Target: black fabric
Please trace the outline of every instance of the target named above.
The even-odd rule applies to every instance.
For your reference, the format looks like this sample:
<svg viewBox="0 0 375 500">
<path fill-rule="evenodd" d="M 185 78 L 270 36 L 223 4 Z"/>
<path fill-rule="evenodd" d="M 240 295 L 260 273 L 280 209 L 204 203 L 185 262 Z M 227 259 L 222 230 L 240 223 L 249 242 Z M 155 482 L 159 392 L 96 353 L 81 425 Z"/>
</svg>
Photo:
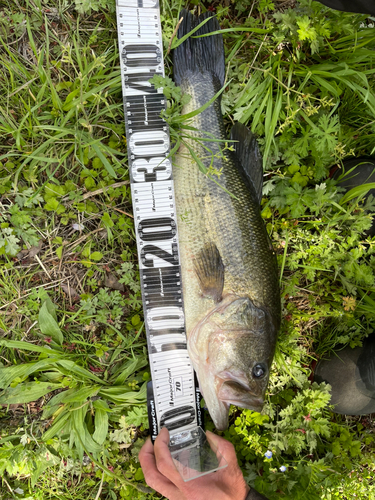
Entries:
<svg viewBox="0 0 375 500">
<path fill-rule="evenodd" d="M 318 0 L 323 4 L 333 9 L 343 11 L 357 13 L 370 14 L 375 15 L 375 0 Z"/>
<path fill-rule="evenodd" d="M 343 169 L 338 168 L 333 171 L 332 178 L 338 181 L 338 185 L 347 191 L 358 186 L 368 183 L 375 183 L 375 158 L 363 157 L 358 157 L 356 158 L 343 160 Z M 364 231 L 363 236 L 365 238 L 375 236 L 375 219 L 374 215 L 372 225 L 368 230 Z M 365 201 L 371 194 L 375 199 L 375 189 L 371 189 L 364 197 Z"/>
<path fill-rule="evenodd" d="M 331 399 L 330 404 L 334 405 L 334 412 L 346 415 L 363 415 L 375 412 L 375 388 L 374 384 L 375 376 L 375 335 L 371 334 L 364 342 L 362 347 L 351 348 L 347 347 L 339 351 L 328 359 L 320 360 L 315 370 L 314 377 L 314 381 L 318 383 L 325 382 L 331 385 Z"/>
<path fill-rule="evenodd" d="M 245 500 L 268 500 L 268 498 L 258 492 L 252 488 L 251 488 Z"/>
<path fill-rule="evenodd" d="M 363 345 L 363 350 L 358 359 L 358 366 L 360 374 L 367 391 L 375 397 L 375 335 L 371 334 L 368 338 L 364 340 Z"/>
</svg>

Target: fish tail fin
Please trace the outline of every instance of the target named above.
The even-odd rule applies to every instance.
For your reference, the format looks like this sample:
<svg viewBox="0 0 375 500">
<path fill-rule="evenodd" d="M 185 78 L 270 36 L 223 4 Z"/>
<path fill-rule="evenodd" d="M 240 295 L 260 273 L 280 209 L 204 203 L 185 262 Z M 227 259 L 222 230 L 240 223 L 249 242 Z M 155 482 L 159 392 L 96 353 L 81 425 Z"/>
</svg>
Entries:
<svg viewBox="0 0 375 500">
<path fill-rule="evenodd" d="M 185 9 L 183 9 L 180 14 L 179 18 L 183 20 L 178 30 L 178 38 L 180 39 L 191 31 L 203 21 L 209 18 L 207 22 L 174 50 L 174 79 L 176 84 L 180 85 L 184 77 L 187 73 L 208 72 L 217 78 L 220 88 L 224 85 L 225 75 L 225 63 L 223 39 L 221 34 L 212 35 L 200 38 L 192 38 L 197 36 L 204 35 L 220 30 L 219 24 L 216 18 L 209 12 L 196 17 Z"/>
</svg>

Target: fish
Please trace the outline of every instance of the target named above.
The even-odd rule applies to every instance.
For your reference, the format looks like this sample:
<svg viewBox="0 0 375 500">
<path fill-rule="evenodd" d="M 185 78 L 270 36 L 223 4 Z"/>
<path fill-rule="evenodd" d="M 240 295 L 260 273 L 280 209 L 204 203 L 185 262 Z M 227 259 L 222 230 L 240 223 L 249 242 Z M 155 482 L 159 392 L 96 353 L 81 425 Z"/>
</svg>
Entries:
<svg viewBox="0 0 375 500">
<path fill-rule="evenodd" d="M 189 121 L 190 135 L 180 147 L 174 160 L 173 170 L 183 294 L 188 351 L 206 406 L 217 430 L 227 429 L 230 404 L 257 411 L 262 410 L 281 319 L 280 293 L 277 260 L 261 214 L 260 204 L 262 197 L 263 172 L 262 159 L 255 136 L 243 124 L 237 123 L 232 128 L 229 142 L 227 137 L 219 97 Z M 209 17 L 206 23 L 173 51 L 174 81 L 192 99 L 183 108 L 182 113 L 189 113 L 202 107 L 222 89 L 225 81 L 225 60 L 222 34 L 199 37 L 219 30 L 220 26 L 216 18 L 207 13 L 197 17 L 184 9 L 180 15 L 183 19 L 178 30 L 179 39 Z M 205 168 L 197 168 L 197 160 Z"/>
</svg>

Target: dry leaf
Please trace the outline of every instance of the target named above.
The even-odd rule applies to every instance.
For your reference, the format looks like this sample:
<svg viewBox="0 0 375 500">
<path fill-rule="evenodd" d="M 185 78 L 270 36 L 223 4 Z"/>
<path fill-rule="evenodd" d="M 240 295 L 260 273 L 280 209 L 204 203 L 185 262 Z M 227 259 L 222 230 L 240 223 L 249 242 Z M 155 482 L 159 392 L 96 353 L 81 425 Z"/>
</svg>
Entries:
<svg viewBox="0 0 375 500">
<path fill-rule="evenodd" d="M 124 285 L 119 282 L 115 276 L 111 273 L 107 273 L 105 277 L 104 286 L 110 288 L 121 291 L 124 291 Z"/>
<path fill-rule="evenodd" d="M 33 262 L 34 258 L 41 250 L 43 246 L 43 240 L 39 240 L 38 244 L 37 246 L 33 246 L 29 249 L 22 250 L 22 251 L 17 254 L 17 258 L 22 261 L 21 264 L 23 265 L 27 265 Z"/>
<path fill-rule="evenodd" d="M 69 296 L 70 296 L 73 301 L 76 301 L 80 299 L 80 296 L 75 289 L 75 288 L 69 286 L 65 284 L 62 284 L 60 285 L 63 291 Z"/>
<path fill-rule="evenodd" d="M 356 299 L 353 297 L 343 297 L 343 302 L 344 310 L 347 311 L 354 311 L 356 306 Z"/>
</svg>

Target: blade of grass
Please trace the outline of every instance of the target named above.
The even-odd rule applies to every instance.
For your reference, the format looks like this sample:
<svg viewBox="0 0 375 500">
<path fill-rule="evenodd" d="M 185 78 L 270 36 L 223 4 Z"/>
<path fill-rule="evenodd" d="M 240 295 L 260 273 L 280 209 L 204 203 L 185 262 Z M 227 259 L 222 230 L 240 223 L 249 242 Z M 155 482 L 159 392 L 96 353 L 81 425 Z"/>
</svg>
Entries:
<svg viewBox="0 0 375 500">
<path fill-rule="evenodd" d="M 208 17 L 205 19 L 198 25 L 188 33 L 179 39 L 177 39 L 175 38 L 172 43 L 171 48 L 172 50 L 178 47 L 179 46 L 193 34 L 197 31 L 208 22 L 211 18 L 212 17 Z"/>
<path fill-rule="evenodd" d="M 361 196 L 361 197 L 367 194 L 369 190 L 374 189 L 375 189 L 375 183 L 367 183 L 353 188 L 350 190 L 341 198 L 340 203 L 342 205 L 353 199 Z"/>
<path fill-rule="evenodd" d="M 173 119 L 173 122 L 177 123 L 181 123 L 187 120 L 196 116 L 204 111 L 222 94 L 225 89 L 226 86 L 230 84 L 231 80 L 227 83 L 227 84 L 220 89 L 209 101 L 199 108 L 198 109 L 186 114 L 181 115 Z"/>
<path fill-rule="evenodd" d="M 289 239 L 289 235 L 288 230 L 286 233 L 284 250 L 283 254 L 283 258 L 280 271 L 280 276 L 279 281 L 280 289 L 282 284 L 282 279 L 285 267 L 287 254 Z"/>
</svg>

